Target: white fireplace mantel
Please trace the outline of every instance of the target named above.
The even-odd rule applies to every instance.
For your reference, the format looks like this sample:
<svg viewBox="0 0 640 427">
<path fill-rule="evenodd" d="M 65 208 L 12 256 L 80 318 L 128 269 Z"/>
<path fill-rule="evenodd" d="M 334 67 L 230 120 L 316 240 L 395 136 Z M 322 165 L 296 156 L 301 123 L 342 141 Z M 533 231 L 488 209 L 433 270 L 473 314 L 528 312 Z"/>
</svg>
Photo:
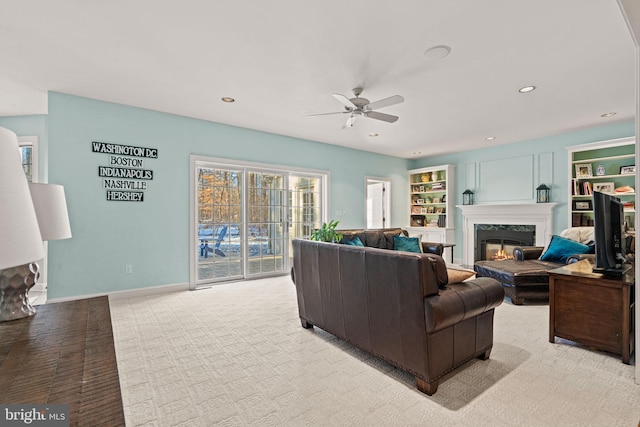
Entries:
<svg viewBox="0 0 640 427">
<path fill-rule="evenodd" d="M 463 219 L 463 244 L 464 252 L 463 263 L 467 265 L 473 265 L 475 250 L 475 228 L 477 224 L 522 225 L 535 225 L 535 246 L 546 246 L 550 240 L 553 232 L 553 210 L 558 203 L 528 203 L 524 204 L 498 204 L 476 205 L 456 205 L 461 210 Z"/>
</svg>

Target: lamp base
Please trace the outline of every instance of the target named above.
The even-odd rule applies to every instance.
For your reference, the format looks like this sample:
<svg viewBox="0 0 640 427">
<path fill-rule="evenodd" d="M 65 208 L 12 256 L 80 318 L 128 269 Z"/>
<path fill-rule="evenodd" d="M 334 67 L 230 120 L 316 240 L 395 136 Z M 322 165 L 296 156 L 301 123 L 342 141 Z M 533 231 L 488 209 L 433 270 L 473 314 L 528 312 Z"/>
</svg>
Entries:
<svg viewBox="0 0 640 427">
<path fill-rule="evenodd" d="M 0 270 L 0 322 L 14 320 L 34 315 L 37 311 L 29 302 L 27 293 L 35 284 L 39 276 L 39 266 L 35 263 L 29 263 L 23 265 L 2 270 Z"/>
</svg>

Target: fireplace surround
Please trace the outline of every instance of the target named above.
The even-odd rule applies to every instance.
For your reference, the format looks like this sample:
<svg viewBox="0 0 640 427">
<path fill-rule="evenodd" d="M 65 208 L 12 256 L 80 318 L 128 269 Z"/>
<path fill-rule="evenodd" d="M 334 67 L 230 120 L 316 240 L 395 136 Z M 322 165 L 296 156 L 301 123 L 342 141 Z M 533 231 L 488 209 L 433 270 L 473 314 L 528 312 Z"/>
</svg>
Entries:
<svg viewBox="0 0 640 427">
<path fill-rule="evenodd" d="M 513 225 L 530 225 L 535 227 L 535 246 L 546 246 L 550 240 L 553 233 L 553 210 L 558 203 L 529 203 L 525 204 L 456 205 L 462 211 L 463 251 L 463 265 L 473 265 L 475 259 L 476 245 L 476 226 L 482 224 Z"/>
</svg>

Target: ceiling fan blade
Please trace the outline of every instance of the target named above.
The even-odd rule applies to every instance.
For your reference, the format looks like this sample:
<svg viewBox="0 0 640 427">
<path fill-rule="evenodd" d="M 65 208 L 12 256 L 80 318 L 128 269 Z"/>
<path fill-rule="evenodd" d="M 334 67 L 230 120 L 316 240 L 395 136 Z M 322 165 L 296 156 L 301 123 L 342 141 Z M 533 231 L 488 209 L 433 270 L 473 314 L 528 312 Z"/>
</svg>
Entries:
<svg viewBox="0 0 640 427">
<path fill-rule="evenodd" d="M 306 117 L 320 116 L 327 115 L 344 114 L 349 112 L 347 111 L 342 111 L 338 112 L 334 112 L 318 113 L 309 113 L 303 112 L 303 115 Z"/>
<path fill-rule="evenodd" d="M 398 120 L 398 116 L 391 115 L 373 111 L 369 111 L 365 113 L 365 116 L 371 118 L 384 121 L 389 123 L 393 123 L 397 121 Z"/>
<path fill-rule="evenodd" d="M 353 127 L 357 116 L 351 115 L 347 120 L 343 126 L 343 127 L 341 128 L 346 129 Z"/>
<path fill-rule="evenodd" d="M 399 95 L 395 95 L 390 97 L 379 100 L 371 103 L 367 105 L 367 110 L 373 110 L 393 105 L 404 102 L 404 98 Z"/>
<path fill-rule="evenodd" d="M 334 98 L 344 105 L 344 106 L 350 110 L 356 109 L 357 107 L 356 105 L 352 103 L 350 99 L 343 95 L 334 93 L 335 94 L 332 94 Z"/>
</svg>

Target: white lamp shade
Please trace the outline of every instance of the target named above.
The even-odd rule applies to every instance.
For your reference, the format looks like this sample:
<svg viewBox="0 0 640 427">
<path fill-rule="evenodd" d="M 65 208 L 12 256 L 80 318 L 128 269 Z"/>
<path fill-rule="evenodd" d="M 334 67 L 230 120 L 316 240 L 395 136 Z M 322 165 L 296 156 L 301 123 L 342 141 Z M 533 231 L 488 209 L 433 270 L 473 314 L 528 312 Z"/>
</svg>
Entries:
<svg viewBox="0 0 640 427">
<path fill-rule="evenodd" d="M 64 189 L 62 185 L 37 183 L 28 183 L 36 213 L 41 235 L 43 241 L 66 239 L 72 237 L 69 220 Z"/>
<path fill-rule="evenodd" d="M 44 249 L 34 207 L 31 198 L 26 177 L 22 165 L 16 133 L 0 126 L 0 269 L 4 269 L 17 266 L 36 261 L 44 257 Z"/>
</svg>

